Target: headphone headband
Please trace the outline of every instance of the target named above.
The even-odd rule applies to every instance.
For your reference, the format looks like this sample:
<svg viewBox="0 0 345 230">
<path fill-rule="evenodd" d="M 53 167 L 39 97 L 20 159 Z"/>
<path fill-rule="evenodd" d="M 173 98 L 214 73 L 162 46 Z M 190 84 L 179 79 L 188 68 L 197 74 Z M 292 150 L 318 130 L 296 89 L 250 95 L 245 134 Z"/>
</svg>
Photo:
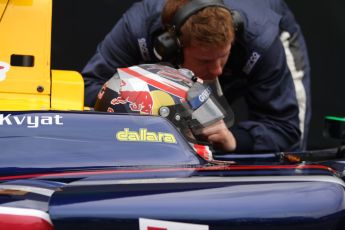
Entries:
<svg viewBox="0 0 345 230">
<path fill-rule="evenodd" d="M 224 4 L 223 0 L 192 0 L 187 3 L 187 4 L 183 6 L 178 10 L 173 18 L 172 22 L 172 26 L 176 34 L 177 33 L 178 34 L 180 30 L 180 28 L 188 18 L 197 12 L 207 7 L 214 6 L 221 7 L 226 9 L 230 11 Z"/>
</svg>

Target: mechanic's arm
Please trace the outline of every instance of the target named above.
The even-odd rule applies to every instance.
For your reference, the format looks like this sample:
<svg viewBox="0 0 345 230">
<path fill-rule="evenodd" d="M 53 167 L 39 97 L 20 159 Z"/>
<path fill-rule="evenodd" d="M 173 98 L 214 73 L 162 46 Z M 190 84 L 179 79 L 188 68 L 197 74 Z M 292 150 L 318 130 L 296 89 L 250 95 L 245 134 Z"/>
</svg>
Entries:
<svg viewBox="0 0 345 230">
<path fill-rule="evenodd" d="M 218 122 L 209 127 L 203 129 L 202 134 L 203 138 L 211 143 L 214 147 L 224 151 L 247 152 L 270 152 L 292 150 L 299 145 L 300 137 L 297 98 L 296 100 L 295 90 L 291 74 L 287 66 L 285 56 L 284 50 L 278 37 L 254 69 L 251 78 L 249 94 L 245 96 L 249 108 L 249 120 L 241 122 L 228 129 L 223 121 Z"/>
<path fill-rule="evenodd" d="M 235 138 L 232 133 L 228 128 L 223 120 L 221 120 L 207 127 L 202 129 L 200 136 L 208 142 L 216 149 L 221 150 L 225 152 L 231 152 L 235 150 L 236 148 L 236 142 Z"/>
<path fill-rule="evenodd" d="M 299 147 L 301 132 L 299 126 L 299 119 L 298 115 L 299 111 L 293 80 L 286 61 L 285 52 L 278 36 L 271 46 L 261 58 L 253 69 L 250 84 L 250 89 L 245 98 L 248 105 L 248 110 L 249 116 L 248 121 L 241 122 L 230 129 L 236 140 L 236 151 L 242 152 L 245 151 L 258 151 L 262 152 L 277 151 L 288 151 L 295 150 Z"/>
</svg>

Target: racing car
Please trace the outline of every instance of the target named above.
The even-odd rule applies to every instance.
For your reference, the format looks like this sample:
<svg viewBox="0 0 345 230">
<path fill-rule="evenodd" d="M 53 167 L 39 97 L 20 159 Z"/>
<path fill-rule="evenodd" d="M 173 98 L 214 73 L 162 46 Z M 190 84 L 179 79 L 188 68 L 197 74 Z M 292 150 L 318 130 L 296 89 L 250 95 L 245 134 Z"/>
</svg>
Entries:
<svg viewBox="0 0 345 230">
<path fill-rule="evenodd" d="M 207 145 L 191 143 L 181 130 L 184 124 L 180 118 L 193 115 L 194 105 L 198 108 L 206 103 L 213 108 L 219 108 L 213 105 L 208 88 L 202 88 L 193 77 L 182 82 L 175 80 L 190 75 L 187 70 L 168 70 L 168 80 L 182 87 L 191 84 L 190 88 L 184 88 L 187 94 L 196 84 L 200 89 L 189 105 L 191 113 L 170 116 L 169 106 L 159 109 L 160 116 L 150 114 L 153 106 L 152 100 L 135 104 L 130 100 L 124 100 L 125 90 L 113 102 L 115 107 L 124 106 L 138 113 L 112 113 L 95 111 L 83 106 L 83 82 L 79 73 L 74 71 L 50 70 L 51 0 L 6 0 L 0 2 L 0 147 L 0 229 L 40 230 L 93 229 L 197 230 L 248 229 L 345 229 L 344 170 L 345 166 L 343 145 L 330 149 L 299 152 L 239 153 L 220 153 L 212 151 Z M 127 83 L 119 74 L 123 72 L 126 77 L 161 77 L 158 73 L 151 70 L 158 66 L 147 65 L 120 69 L 112 80 Z M 344 118 L 326 117 L 325 122 L 325 133 L 330 137 L 344 141 Z M 106 87 L 98 96 L 102 99 L 106 94 Z M 184 109 L 187 104 L 179 99 Z M 159 67 L 160 71 L 168 67 Z M 177 101 L 175 97 L 169 101 Z"/>
</svg>

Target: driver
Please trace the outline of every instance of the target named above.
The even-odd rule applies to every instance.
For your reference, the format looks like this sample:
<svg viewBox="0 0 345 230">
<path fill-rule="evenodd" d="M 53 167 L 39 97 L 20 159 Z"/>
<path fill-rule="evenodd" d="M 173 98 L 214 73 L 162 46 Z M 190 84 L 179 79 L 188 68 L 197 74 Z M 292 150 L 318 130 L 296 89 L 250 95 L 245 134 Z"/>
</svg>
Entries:
<svg viewBox="0 0 345 230">
<path fill-rule="evenodd" d="M 144 64 L 125 68 L 119 68 L 112 78 L 105 83 L 98 94 L 96 103 L 94 107 L 94 111 L 105 111 L 115 113 L 152 115 L 162 116 L 170 120 L 187 139 L 196 152 L 205 159 L 209 160 L 213 160 L 212 156 L 214 152 L 220 153 L 216 146 L 211 146 L 208 142 L 204 141 L 202 134 L 203 130 L 216 124 L 220 121 L 224 122 L 229 129 L 234 122 L 234 116 L 232 111 L 228 104 L 220 97 L 214 95 L 210 86 L 204 84 L 202 79 L 197 78 L 192 71 L 185 69 L 176 69 L 166 65 L 158 64 Z"/>
<path fill-rule="evenodd" d="M 117 68 L 136 65 L 140 63 L 151 63 L 165 61 L 180 67 L 188 68 L 207 83 L 219 96 L 223 95 L 230 104 L 243 96 L 248 106 L 248 118 L 237 123 L 229 129 L 223 118 L 198 131 L 198 136 L 224 151 L 246 152 L 271 151 L 294 151 L 305 147 L 307 129 L 310 118 L 309 83 L 309 63 L 303 38 L 299 27 L 290 11 L 284 2 L 279 0 L 245 0 L 241 1 L 231 0 L 190 0 L 144 0 L 134 4 L 122 17 L 112 30 L 98 46 L 96 53 L 82 71 L 85 83 L 85 103 L 89 106 L 94 106 L 100 88 L 111 77 Z"/>
<path fill-rule="evenodd" d="M 161 64 L 144 64 L 125 68 L 119 68 L 112 78 L 105 83 L 98 94 L 96 103 L 94 109 L 97 111 L 102 111 L 131 114 L 157 115 L 168 118 L 183 134 L 189 134 L 186 136 L 193 144 L 202 141 L 202 133 L 205 128 L 212 126 L 220 121 L 225 121 L 229 129 L 233 123 L 234 119 L 232 111 L 227 104 L 221 105 L 218 99 L 213 95 L 211 87 L 202 83 L 204 81 L 196 77 L 192 71 L 185 69 L 177 69 Z M 198 140 L 194 137 L 199 137 Z"/>
</svg>

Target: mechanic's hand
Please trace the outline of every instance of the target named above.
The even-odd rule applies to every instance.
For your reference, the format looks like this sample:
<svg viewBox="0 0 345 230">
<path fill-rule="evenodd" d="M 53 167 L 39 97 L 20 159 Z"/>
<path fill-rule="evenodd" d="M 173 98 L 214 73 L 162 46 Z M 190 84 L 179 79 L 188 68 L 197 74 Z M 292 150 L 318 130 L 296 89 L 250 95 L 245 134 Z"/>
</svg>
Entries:
<svg viewBox="0 0 345 230">
<path fill-rule="evenodd" d="M 207 141 L 212 144 L 215 148 L 225 151 L 234 151 L 236 148 L 236 142 L 235 138 L 231 132 L 230 132 L 225 123 L 223 120 L 221 120 L 205 128 L 203 128 L 199 134 L 201 136 Z"/>
</svg>

